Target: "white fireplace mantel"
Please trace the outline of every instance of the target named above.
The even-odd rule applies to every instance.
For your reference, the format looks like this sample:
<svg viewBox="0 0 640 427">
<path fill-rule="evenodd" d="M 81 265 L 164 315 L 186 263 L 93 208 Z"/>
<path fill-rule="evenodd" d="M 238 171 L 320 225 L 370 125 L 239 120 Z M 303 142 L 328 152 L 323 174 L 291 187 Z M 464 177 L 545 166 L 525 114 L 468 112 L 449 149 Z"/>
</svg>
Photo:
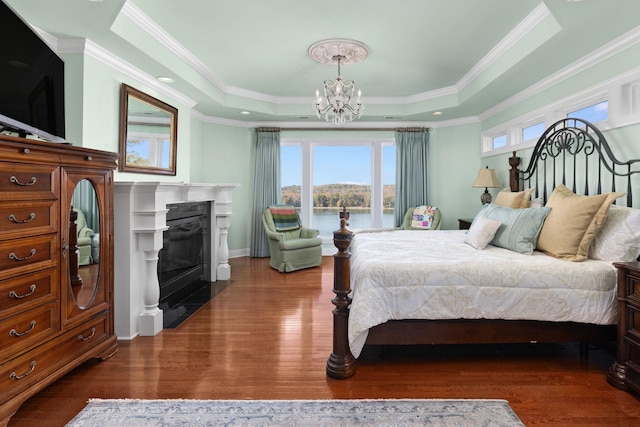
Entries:
<svg viewBox="0 0 640 427">
<path fill-rule="evenodd" d="M 167 229 L 166 222 L 167 204 L 202 201 L 211 203 L 211 250 L 210 271 L 204 272 L 211 281 L 231 279 L 231 271 L 228 261 L 229 252 L 227 242 L 227 237 L 232 211 L 232 192 L 239 184 L 214 184 L 171 182 L 114 182 L 114 250 L 115 254 L 114 289 L 115 304 L 114 311 L 116 335 L 122 339 L 131 339 L 138 335 L 145 336 L 154 336 L 162 330 L 162 310 L 157 306 L 160 293 L 157 274 L 158 254 L 163 244 L 163 232 Z"/>
</svg>

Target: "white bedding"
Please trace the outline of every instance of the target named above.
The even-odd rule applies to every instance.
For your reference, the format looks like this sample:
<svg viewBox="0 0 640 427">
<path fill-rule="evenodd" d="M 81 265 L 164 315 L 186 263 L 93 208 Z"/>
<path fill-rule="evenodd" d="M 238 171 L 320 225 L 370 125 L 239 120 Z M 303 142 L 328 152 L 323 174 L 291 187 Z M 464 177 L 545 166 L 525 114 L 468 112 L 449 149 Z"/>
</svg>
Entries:
<svg viewBox="0 0 640 427">
<path fill-rule="evenodd" d="M 412 319 L 518 319 L 606 324 L 614 324 L 616 320 L 616 271 L 610 262 L 590 259 L 582 262 L 563 261 L 538 252 L 529 256 L 489 245 L 485 250 L 477 250 L 464 243 L 465 231 L 397 231 L 355 233 L 352 245 L 351 274 L 352 301 L 349 318 L 349 342 L 352 355 L 358 357 L 366 340 L 369 328 L 389 320 Z"/>
</svg>

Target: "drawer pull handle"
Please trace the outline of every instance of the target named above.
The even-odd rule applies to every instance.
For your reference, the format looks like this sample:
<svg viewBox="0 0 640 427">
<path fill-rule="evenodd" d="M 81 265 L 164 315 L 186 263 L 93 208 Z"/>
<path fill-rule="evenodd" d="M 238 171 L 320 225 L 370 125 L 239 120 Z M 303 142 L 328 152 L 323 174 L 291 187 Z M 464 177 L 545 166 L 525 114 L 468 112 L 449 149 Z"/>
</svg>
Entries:
<svg viewBox="0 0 640 427">
<path fill-rule="evenodd" d="M 90 335 L 86 337 L 83 337 L 83 335 L 78 335 L 77 339 L 79 340 L 77 341 L 86 341 L 90 339 L 95 336 L 96 330 L 95 326 L 94 328 L 93 326 L 91 329 Z"/>
<path fill-rule="evenodd" d="M 29 214 L 29 219 L 19 220 L 14 216 L 16 215 L 11 214 L 8 216 L 9 220 L 15 223 L 26 223 L 30 222 L 36 218 L 36 214 L 32 212 L 32 213 Z"/>
<path fill-rule="evenodd" d="M 15 291 L 12 290 L 9 294 L 9 297 L 15 299 L 21 299 L 27 297 L 31 295 L 35 292 L 36 288 L 36 284 L 32 284 L 29 288 L 29 292 L 26 293 L 22 295 L 18 295 Z"/>
<path fill-rule="evenodd" d="M 24 378 L 35 370 L 36 362 L 37 361 L 32 361 L 30 364 L 30 368 L 28 371 L 21 375 L 18 375 L 14 372 L 11 373 L 9 377 L 14 380 L 20 379 Z"/>
<path fill-rule="evenodd" d="M 30 182 L 24 183 L 20 182 L 16 176 L 11 176 L 10 178 L 10 182 L 20 186 L 29 186 L 33 185 L 37 182 L 37 178 L 34 176 L 32 177 Z"/>
<path fill-rule="evenodd" d="M 32 320 L 29 325 L 29 329 L 28 329 L 23 332 L 17 332 L 15 328 L 9 331 L 9 335 L 13 337 L 20 337 L 25 335 L 34 330 L 34 329 L 36 325 L 36 321 Z"/>
<path fill-rule="evenodd" d="M 33 247 L 30 251 L 30 255 L 23 257 L 19 257 L 13 252 L 12 251 L 9 255 L 9 258 L 16 261 L 24 261 L 29 259 L 33 257 L 36 253 L 36 249 L 34 248 Z"/>
</svg>

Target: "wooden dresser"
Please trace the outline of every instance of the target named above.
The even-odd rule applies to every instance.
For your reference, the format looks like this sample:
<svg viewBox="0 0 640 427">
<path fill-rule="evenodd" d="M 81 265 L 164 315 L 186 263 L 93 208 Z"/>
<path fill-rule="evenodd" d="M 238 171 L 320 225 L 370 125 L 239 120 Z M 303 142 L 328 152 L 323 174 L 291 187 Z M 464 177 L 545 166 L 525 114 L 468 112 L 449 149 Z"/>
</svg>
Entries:
<svg viewBox="0 0 640 427">
<path fill-rule="evenodd" d="M 616 360 L 609 370 L 607 376 L 608 383 L 620 389 L 631 390 L 640 393 L 640 262 L 613 263 L 618 271 L 618 278 L 617 307 L 618 311 L 617 332 L 617 355 Z"/>
<path fill-rule="evenodd" d="M 5 425 L 24 401 L 80 364 L 91 358 L 107 359 L 117 351 L 113 317 L 113 173 L 118 155 L 112 153 L 0 135 L 0 425 Z M 95 259 L 80 265 L 77 233 L 75 221 L 78 209 L 85 211 L 84 216 L 91 219 L 93 233 L 100 236 L 94 243 Z"/>
</svg>

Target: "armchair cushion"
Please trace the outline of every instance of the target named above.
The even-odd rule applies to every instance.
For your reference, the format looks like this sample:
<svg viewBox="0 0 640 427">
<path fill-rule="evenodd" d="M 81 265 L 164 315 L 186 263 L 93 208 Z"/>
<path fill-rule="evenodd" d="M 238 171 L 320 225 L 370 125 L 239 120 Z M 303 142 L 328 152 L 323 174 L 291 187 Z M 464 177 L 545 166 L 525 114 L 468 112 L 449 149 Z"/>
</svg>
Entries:
<svg viewBox="0 0 640 427">
<path fill-rule="evenodd" d="M 294 207 L 290 205 L 274 205 L 269 208 L 270 209 L 276 231 L 286 231 L 299 229 L 301 225 L 299 221 L 298 215 Z"/>
<path fill-rule="evenodd" d="M 427 205 L 423 205 L 422 208 L 428 208 L 433 211 L 432 218 L 426 218 L 431 220 L 430 227 L 426 228 L 425 226 L 421 227 L 414 227 L 412 223 L 414 219 L 414 209 L 417 208 L 412 207 L 407 210 L 403 219 L 403 222 L 399 228 L 406 230 L 440 230 L 442 223 L 442 214 L 440 210 L 436 207 L 432 207 Z M 422 221 L 424 222 L 424 218 Z"/>
</svg>

